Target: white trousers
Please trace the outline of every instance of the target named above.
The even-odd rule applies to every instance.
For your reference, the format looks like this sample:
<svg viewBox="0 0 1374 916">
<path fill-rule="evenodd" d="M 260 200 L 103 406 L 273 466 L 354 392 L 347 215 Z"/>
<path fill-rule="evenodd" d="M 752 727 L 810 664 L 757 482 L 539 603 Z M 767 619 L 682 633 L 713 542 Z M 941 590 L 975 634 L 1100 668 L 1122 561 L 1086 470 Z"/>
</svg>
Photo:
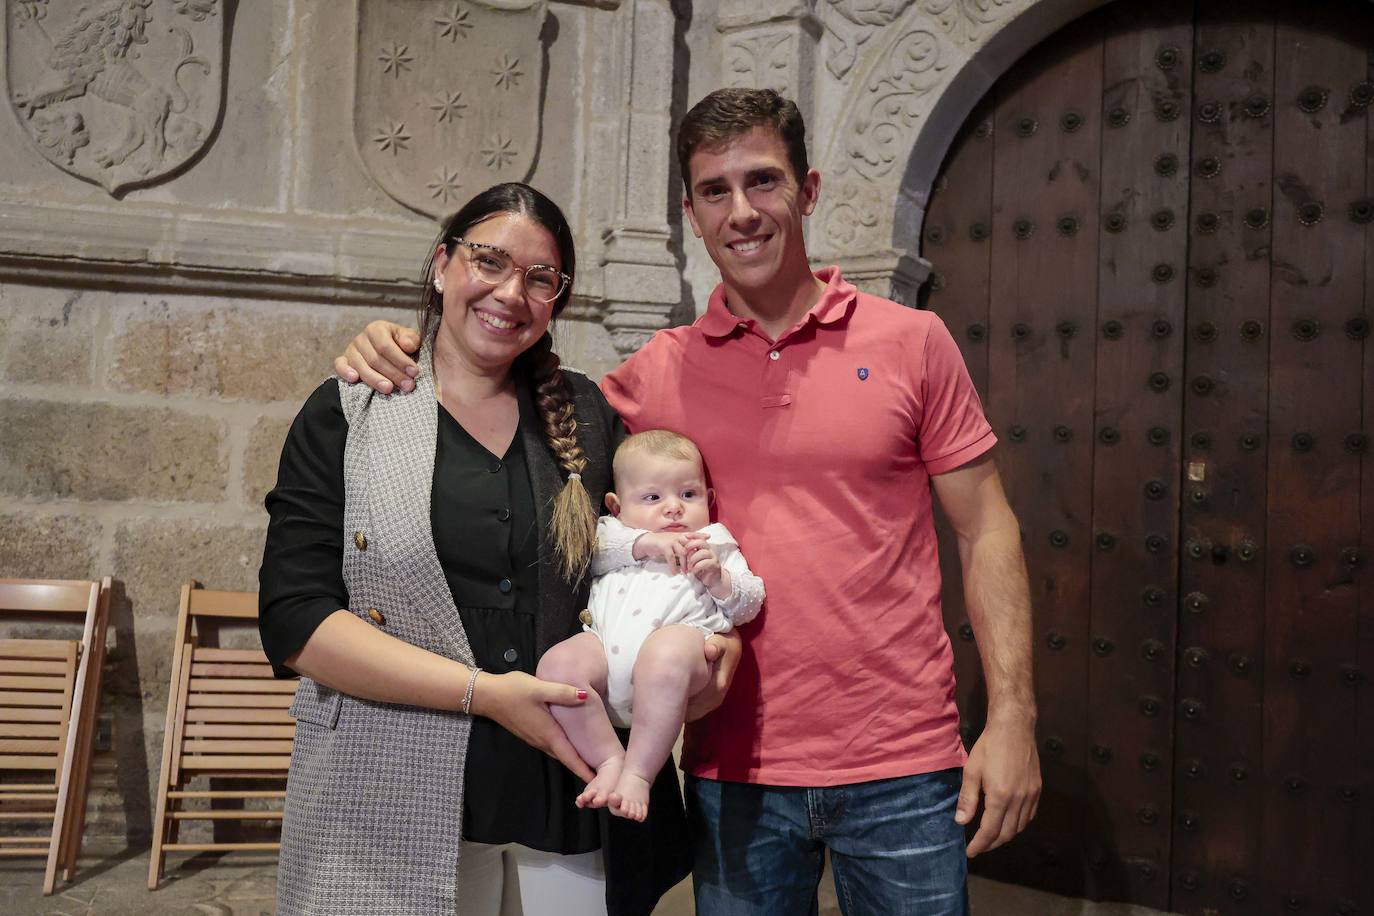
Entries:
<svg viewBox="0 0 1374 916">
<path fill-rule="evenodd" d="M 606 913 L 604 868 L 601 850 L 575 855 L 562 855 L 535 850 L 516 844 L 494 845 L 463 841 L 458 866 L 459 899 L 457 908 L 461 916 L 602 916 Z"/>
</svg>

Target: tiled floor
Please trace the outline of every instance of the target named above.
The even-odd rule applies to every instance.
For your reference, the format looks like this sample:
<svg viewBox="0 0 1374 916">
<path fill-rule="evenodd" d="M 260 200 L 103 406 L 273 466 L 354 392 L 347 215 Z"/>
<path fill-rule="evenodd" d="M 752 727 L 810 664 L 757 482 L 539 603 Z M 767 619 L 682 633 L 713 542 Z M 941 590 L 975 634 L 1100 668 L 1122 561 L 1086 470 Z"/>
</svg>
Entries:
<svg viewBox="0 0 1374 916">
<path fill-rule="evenodd" d="M 85 855 L 72 884 L 58 889 L 50 898 L 41 896 L 42 864 L 36 860 L 0 860 L 0 913 L 10 916 L 268 916 L 273 912 L 276 869 L 275 859 L 243 852 L 225 856 L 203 855 L 193 859 L 175 858 L 161 887 L 153 893 L 146 890 L 147 850 L 92 849 Z M 971 882 L 972 909 L 975 916 L 1164 916 L 1157 911 L 1117 904 L 1095 904 L 975 878 Z M 654 916 L 692 916 L 691 888 L 686 882 L 667 895 Z M 828 879 L 821 888 L 821 916 L 839 916 L 834 895 Z"/>
</svg>

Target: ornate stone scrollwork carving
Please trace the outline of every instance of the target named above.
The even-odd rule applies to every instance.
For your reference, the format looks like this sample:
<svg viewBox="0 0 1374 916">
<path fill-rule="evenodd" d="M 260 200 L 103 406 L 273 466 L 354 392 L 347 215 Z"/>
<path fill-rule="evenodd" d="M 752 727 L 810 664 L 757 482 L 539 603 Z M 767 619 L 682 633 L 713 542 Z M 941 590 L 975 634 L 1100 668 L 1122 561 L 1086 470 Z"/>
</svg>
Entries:
<svg viewBox="0 0 1374 916">
<path fill-rule="evenodd" d="M 218 15 L 218 0 L 180 0 L 164 5 L 148 0 L 115 0 L 92 6 L 72 0 L 19 0 L 7 7 L 5 38 L 9 97 L 22 126 L 43 156 L 68 173 L 105 187 L 111 194 L 168 178 L 201 151 L 219 114 L 223 73 L 224 19 Z"/>
<path fill-rule="evenodd" d="M 795 54 L 796 34 L 786 31 L 769 31 L 753 35 L 733 36 L 726 47 L 726 80 L 731 87 L 768 88 L 790 97 L 795 94 L 792 76 L 792 62 Z"/>
<path fill-rule="evenodd" d="M 868 183 L 849 179 L 840 181 L 834 189 L 827 189 L 827 197 L 835 202 L 822 212 L 821 229 L 825 246 L 833 251 L 844 252 L 860 251 L 883 243 L 880 238 L 881 206 L 875 187 Z"/>
<path fill-rule="evenodd" d="M 772 89 L 795 100 L 806 118 L 812 113 L 815 47 L 822 29 L 814 14 L 815 0 L 758 0 L 752 5 L 730 6 L 730 13 L 723 12 L 717 21 L 717 28 L 724 36 L 724 68 L 726 80 L 730 86 Z"/>
<path fill-rule="evenodd" d="M 961 44 L 978 42 L 987 37 L 988 27 L 1009 16 L 1014 9 L 1013 0 L 923 0 L 922 9 L 935 19 L 952 39 Z"/>
<path fill-rule="evenodd" d="M 498 182 L 525 179 L 534 168 L 541 128 L 540 93 L 544 62 L 539 41 L 547 13 L 547 0 L 503 0 L 499 4 L 470 0 L 417 0 L 402 4 L 381 0 L 356 0 L 357 17 L 354 88 L 354 137 L 366 172 L 379 187 L 404 206 L 429 217 L 440 218 L 462 199 Z"/>
<path fill-rule="evenodd" d="M 834 44 L 826 58 L 827 69 L 838 79 L 843 79 L 856 63 L 860 49 L 876 32 L 900 18 L 910 5 L 911 0 L 825 0 L 826 14 L 822 18 L 826 30 L 831 36 Z"/>
<path fill-rule="evenodd" d="M 942 60 L 942 43 L 934 34 L 924 29 L 913 29 L 900 36 L 868 79 L 858 111 L 846 132 L 846 160 L 860 175 L 874 181 L 890 173 L 908 150 L 917 120 L 924 114 L 923 98 L 942 81 L 941 73 L 947 66 Z"/>
</svg>

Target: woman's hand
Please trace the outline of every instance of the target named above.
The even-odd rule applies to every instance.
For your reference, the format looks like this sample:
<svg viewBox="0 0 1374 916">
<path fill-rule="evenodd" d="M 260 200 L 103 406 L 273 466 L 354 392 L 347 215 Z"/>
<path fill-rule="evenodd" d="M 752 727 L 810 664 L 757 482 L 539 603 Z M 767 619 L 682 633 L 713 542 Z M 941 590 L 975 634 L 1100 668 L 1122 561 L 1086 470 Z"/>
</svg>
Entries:
<svg viewBox="0 0 1374 916">
<path fill-rule="evenodd" d="M 378 320 L 368 324 L 364 331 L 355 337 L 343 354 L 334 360 L 334 372 L 341 378 L 351 383 L 361 381 L 378 393 L 389 394 L 397 387 L 406 392 L 414 389 L 414 378 L 418 376 L 418 367 L 409 354 L 419 351 L 420 339 L 418 331 L 388 321 Z"/>
<path fill-rule="evenodd" d="M 577 706 L 584 704 L 587 694 L 572 686 L 542 680 L 521 671 L 499 674 L 479 673 L 472 696 L 471 713 L 492 719 L 521 740 L 560 761 L 581 780 L 589 783 L 595 775 L 586 762 L 582 760 L 548 709 L 548 705 Z"/>
<path fill-rule="evenodd" d="M 687 722 L 695 721 L 715 710 L 723 701 L 732 681 L 742 654 L 742 642 L 736 630 L 725 634 L 714 634 L 705 641 L 705 657 L 710 669 L 710 679 L 704 688 L 688 700 L 685 718 Z"/>
</svg>

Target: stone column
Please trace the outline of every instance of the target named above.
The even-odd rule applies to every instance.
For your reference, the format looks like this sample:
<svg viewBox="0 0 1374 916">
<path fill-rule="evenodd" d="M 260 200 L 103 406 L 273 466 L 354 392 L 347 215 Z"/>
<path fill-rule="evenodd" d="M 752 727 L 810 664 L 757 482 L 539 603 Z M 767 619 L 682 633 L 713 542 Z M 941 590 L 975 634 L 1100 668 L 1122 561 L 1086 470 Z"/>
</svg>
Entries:
<svg viewBox="0 0 1374 916">
<path fill-rule="evenodd" d="M 837 263 L 845 279 L 860 289 L 871 294 L 881 296 L 911 307 L 915 307 L 918 289 L 931 274 L 931 264 L 923 258 L 914 257 L 907 253 L 894 250 L 886 250 L 872 255 L 854 255 L 837 258 Z"/>
<path fill-rule="evenodd" d="M 750 4 L 729 4 L 730 12 L 722 12 L 717 21 L 717 29 L 723 36 L 723 80 L 730 87 L 769 88 L 793 99 L 809 123 L 815 110 L 813 89 L 816 48 L 822 28 L 814 13 L 814 0 L 760 0 Z"/>
<path fill-rule="evenodd" d="M 621 6 L 622 34 L 629 47 L 624 49 L 623 59 L 629 62 L 627 108 L 617 158 L 623 163 L 616 211 L 611 226 L 604 232 L 604 294 L 606 305 L 604 324 L 610 333 L 617 352 L 626 357 L 637 349 L 657 330 L 668 326 L 670 315 L 682 298 L 679 268 L 670 247 L 670 232 L 667 220 L 670 166 L 672 153 L 670 111 L 672 91 L 674 19 L 668 0 L 633 0 Z"/>
</svg>

